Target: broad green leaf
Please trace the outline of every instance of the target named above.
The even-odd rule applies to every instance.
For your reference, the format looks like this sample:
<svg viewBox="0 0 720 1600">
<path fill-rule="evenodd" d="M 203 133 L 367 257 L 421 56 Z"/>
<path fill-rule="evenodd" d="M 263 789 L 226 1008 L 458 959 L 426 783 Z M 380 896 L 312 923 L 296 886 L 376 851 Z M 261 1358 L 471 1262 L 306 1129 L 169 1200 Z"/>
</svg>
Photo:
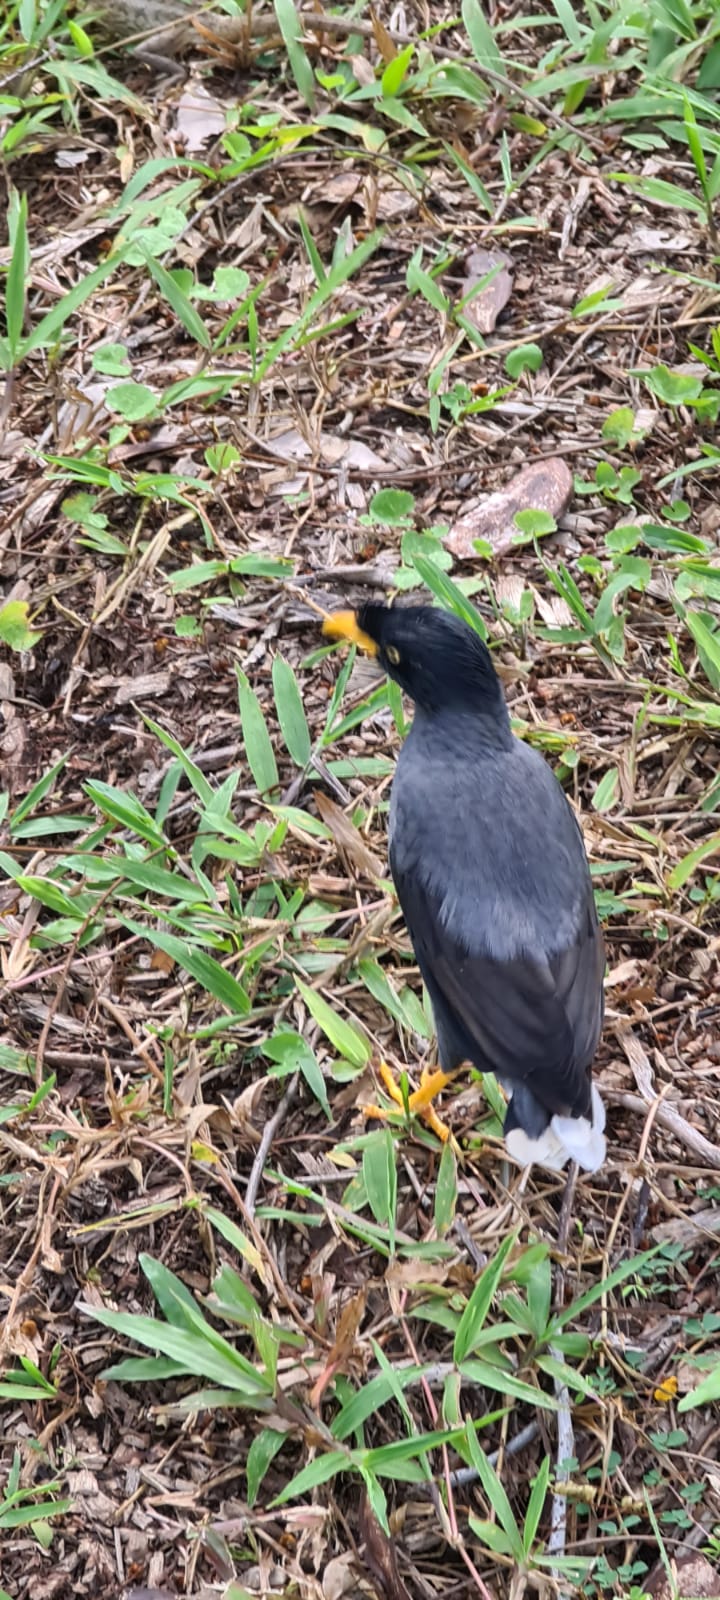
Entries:
<svg viewBox="0 0 720 1600">
<path fill-rule="evenodd" d="M 347 1470 L 351 1463 L 350 1453 L 343 1451 L 328 1451 L 303 1467 L 285 1486 L 280 1494 L 271 1503 L 271 1509 L 307 1493 L 336 1476 L 338 1472 Z"/>
<path fill-rule="evenodd" d="M 507 1494 L 497 1473 L 485 1454 L 472 1426 L 468 1424 L 465 1431 L 465 1436 L 473 1464 L 477 1471 L 483 1491 L 507 1540 L 507 1550 L 519 1564 L 523 1563 L 525 1554 L 522 1535 L 514 1516 Z"/>
<path fill-rule="evenodd" d="M 61 889 L 59 885 L 50 880 L 31 875 L 20 875 L 16 880 L 20 888 L 48 908 L 61 915 L 65 915 L 80 921 L 91 912 L 96 902 L 94 896 L 83 894 L 73 897 Z"/>
<path fill-rule="evenodd" d="M 435 1195 L 434 1217 L 439 1236 L 445 1234 L 453 1222 L 457 1203 L 457 1162 L 451 1142 L 447 1140 L 443 1146 L 438 1172 Z"/>
<path fill-rule="evenodd" d="M 189 1289 L 165 1264 L 143 1252 L 139 1257 L 139 1263 L 143 1272 L 166 1319 L 175 1326 L 183 1328 L 189 1331 L 196 1327 L 199 1309 Z"/>
<path fill-rule="evenodd" d="M 443 148 L 465 179 L 475 198 L 487 213 L 492 216 L 495 208 L 490 194 L 473 169 L 454 146 L 443 140 Z"/>
<path fill-rule="evenodd" d="M 286 1031 L 273 1035 L 260 1046 L 264 1055 L 281 1067 L 283 1076 L 300 1071 L 311 1091 L 322 1107 L 329 1121 L 333 1121 L 329 1104 L 326 1085 L 322 1070 L 310 1045 L 295 1031 Z"/>
<path fill-rule="evenodd" d="M 29 625 L 30 604 L 26 600 L 9 601 L 0 608 L 0 644 L 4 644 L 15 651 L 29 651 L 42 637 L 42 633 L 31 629 Z"/>
<path fill-rule="evenodd" d="M 625 173 L 614 172 L 605 175 L 608 179 L 630 187 L 647 200 L 675 209 L 690 211 L 699 216 L 705 216 L 705 206 L 702 199 L 677 185 L 661 179 L 648 176 L 639 177 Z"/>
<path fill-rule="evenodd" d="M 535 1408 L 553 1411 L 557 1410 L 557 1403 L 552 1396 L 517 1377 L 512 1372 L 481 1358 L 473 1356 L 459 1364 L 460 1375 L 469 1382 L 490 1389 L 494 1392 L 517 1399 Z M 476 1340 L 476 1349 L 493 1343 L 492 1336 L 498 1330 L 493 1327 L 478 1333 Z M 506 1332 L 502 1323 L 499 1330 Z M 516 1334 L 516 1327 L 511 1325 Z"/>
<path fill-rule="evenodd" d="M 312 746 L 310 734 L 299 688 L 293 668 L 278 654 L 273 660 L 272 673 L 275 702 L 280 727 L 289 753 L 298 766 L 305 768 L 310 760 Z"/>
<path fill-rule="evenodd" d="M 648 390 L 660 400 L 672 406 L 679 406 L 696 400 L 700 397 L 703 386 L 703 378 L 680 372 L 674 371 L 662 363 L 647 371 L 642 371 L 641 375 Z"/>
<path fill-rule="evenodd" d="M 596 788 L 591 800 L 592 807 L 600 814 L 610 811 L 616 803 L 619 789 L 619 772 L 617 766 L 612 766 L 605 774 Z"/>
<path fill-rule="evenodd" d="M 577 1321 L 584 1311 L 621 1283 L 639 1272 L 649 1261 L 654 1259 L 662 1247 L 658 1245 L 645 1252 L 624 1261 L 605 1278 L 598 1282 L 590 1289 L 555 1315 L 547 1331 L 547 1341 L 554 1344 L 556 1334 L 562 1330 L 568 1322 Z"/>
<path fill-rule="evenodd" d="M 503 61 L 492 30 L 478 0 L 463 0 L 461 11 L 463 21 L 476 59 L 481 68 L 485 66 L 496 72 L 502 72 Z"/>
<path fill-rule="evenodd" d="M 175 756 L 192 787 L 205 807 L 210 809 L 216 801 L 216 793 L 206 778 L 181 745 L 171 734 L 147 714 L 141 711 L 141 715 L 145 724 L 168 750 Z"/>
<path fill-rule="evenodd" d="M 162 950 L 185 971 L 189 973 L 207 993 L 212 994 L 232 1015 L 245 1016 L 250 1013 L 251 1005 L 248 995 L 237 980 L 207 953 L 173 935 L 152 927 L 139 924 L 127 917 L 121 915 L 119 920 L 133 933 Z"/>
<path fill-rule="evenodd" d="M 254 781 L 260 793 L 265 793 L 277 787 L 279 780 L 274 751 L 261 705 L 244 672 L 237 667 L 240 716 L 244 743 L 249 766 Z"/>
<path fill-rule="evenodd" d="M 258 1249 L 246 1236 L 234 1221 L 223 1212 L 209 1205 L 204 1210 L 205 1218 L 238 1253 L 261 1279 L 265 1283 L 269 1284 L 268 1270 Z"/>
<path fill-rule="evenodd" d="M 206 895 L 200 885 L 177 873 L 173 873 L 150 861 L 142 862 L 118 855 L 111 855 L 103 865 L 115 869 L 118 878 L 156 895 L 190 904 L 203 904 L 206 900 Z"/>
<path fill-rule="evenodd" d="M 682 858 L 680 862 L 674 867 L 668 875 L 667 882 L 669 889 L 674 890 L 681 889 L 693 875 L 699 866 L 709 857 L 720 851 L 720 833 L 716 833 Z"/>
<path fill-rule="evenodd" d="M 494 1257 L 483 1270 L 478 1279 L 462 1315 L 454 1341 L 453 1358 L 457 1364 L 462 1363 L 475 1347 L 477 1336 L 483 1327 L 494 1296 L 499 1285 L 507 1258 L 517 1239 L 517 1233 L 512 1233 L 505 1239 Z"/>
<path fill-rule="evenodd" d="M 143 251 L 146 266 L 165 299 L 190 337 L 202 348 L 209 352 L 212 346 L 211 336 L 202 319 L 172 274 L 148 251 Z M 142 238 L 135 241 L 138 248 L 142 249 Z"/>
<path fill-rule="evenodd" d="M 390 1130 L 386 1127 L 370 1134 L 363 1151 L 362 1173 L 369 1205 L 375 1219 L 380 1224 L 388 1228 L 391 1251 L 395 1249 L 395 1227 L 397 1194 L 396 1146 Z"/>
<path fill-rule="evenodd" d="M 66 754 L 60 758 L 33 786 L 25 797 L 20 802 L 12 815 L 10 826 L 11 834 L 17 825 L 32 814 L 52 788 L 57 777 L 64 768 L 69 758 Z"/>
<path fill-rule="evenodd" d="M 302 42 L 303 29 L 292 0 L 274 0 L 274 8 L 278 23 L 287 51 L 291 69 L 298 90 L 305 103 L 312 111 L 315 105 L 315 81 L 314 72 Z"/>
<path fill-rule="evenodd" d="M 682 1397 L 678 1404 L 678 1412 L 683 1413 L 702 1405 L 711 1404 L 720 1400 L 720 1362 L 702 1381 L 697 1387 Z"/>
<path fill-rule="evenodd" d="M 27 225 L 28 197 L 23 193 L 18 200 L 17 191 L 11 191 L 11 200 L 8 209 L 8 226 L 11 244 L 11 258 L 7 273 L 5 292 L 5 316 L 10 360 L 8 364 L 12 367 L 19 356 L 24 328 L 30 256 Z M 0 612 L 0 639 L 4 638 L 2 630 L 2 612 Z"/>
<path fill-rule="evenodd" d="M 252 1509 L 256 1502 L 259 1489 L 270 1465 L 287 1438 L 286 1434 L 275 1429 L 265 1428 L 258 1433 L 253 1440 L 248 1451 L 246 1465 L 248 1507 Z"/>
<path fill-rule="evenodd" d="M 544 358 L 542 350 L 537 344 L 527 343 L 515 347 L 505 358 L 505 368 L 508 374 L 513 380 L 517 380 L 525 370 L 535 372 L 541 367 Z"/>
<path fill-rule="evenodd" d="M 263 1374 L 254 1368 L 225 1340 L 220 1348 L 195 1332 L 174 1327 L 163 1320 L 140 1314 L 115 1312 L 82 1304 L 80 1309 L 103 1325 L 181 1364 L 186 1373 L 216 1382 L 245 1398 L 245 1403 L 267 1408 L 272 1403 L 268 1384 Z"/>
<path fill-rule="evenodd" d="M 357 1069 L 363 1068 L 369 1060 L 371 1053 L 369 1044 L 357 1029 L 338 1015 L 321 995 L 296 976 L 296 985 L 310 1012 L 334 1048 Z"/>
<path fill-rule="evenodd" d="M 366 1383 L 344 1403 L 331 1424 L 332 1435 L 338 1440 L 343 1440 L 360 1428 L 365 1421 L 395 1396 L 395 1386 L 389 1372 L 381 1372 Z M 403 1389 L 423 1375 L 424 1369 L 421 1365 L 399 1369 L 394 1375 L 395 1380 Z"/>
<path fill-rule="evenodd" d="M 156 1382 L 186 1375 L 186 1369 L 183 1363 L 175 1361 L 168 1357 L 129 1357 L 103 1370 L 106 1380 L 114 1380 L 120 1382 Z"/>
<path fill-rule="evenodd" d="M 377 491 L 370 501 L 369 514 L 376 521 L 389 526 L 401 525 L 413 515 L 415 503 L 413 494 L 406 490 L 389 488 Z"/>
<path fill-rule="evenodd" d="M 419 247 L 408 264 L 406 272 L 406 283 L 409 294 L 419 293 L 436 310 L 445 317 L 450 312 L 450 301 L 431 273 L 422 268 L 421 263 L 422 251 Z M 385 491 L 385 493 L 403 494 L 403 491 Z"/>
<path fill-rule="evenodd" d="M 515 1553 L 515 1547 L 513 1541 L 506 1535 L 501 1527 L 496 1523 L 470 1515 L 469 1524 L 479 1541 L 494 1553 L 512 1557 Z"/>
<path fill-rule="evenodd" d="M 159 397 L 147 385 L 130 380 L 113 386 L 106 392 L 105 401 L 108 409 L 116 412 L 127 421 L 134 424 L 145 421 L 157 414 L 159 409 Z"/>
<path fill-rule="evenodd" d="M 397 53 L 384 69 L 381 79 L 382 97 L 396 97 L 405 79 L 415 48 L 414 44 L 410 43 L 402 50 Z"/>
<path fill-rule="evenodd" d="M 708 680 L 715 690 L 720 690 L 720 632 L 715 632 L 698 612 L 686 611 L 684 621 L 695 642 L 702 667 Z"/>
<path fill-rule="evenodd" d="M 449 576 L 441 571 L 431 562 L 420 556 L 415 556 L 413 562 L 422 580 L 444 607 L 462 618 L 485 641 L 488 636 L 485 624 L 480 614 Z"/>
<path fill-rule="evenodd" d="M 123 251 L 117 251 L 92 271 L 80 277 L 72 289 L 63 294 L 35 326 L 23 342 L 20 353 L 23 359 L 36 350 L 55 345 L 59 335 L 66 322 L 94 293 L 122 263 Z M 131 95 L 130 100 L 139 113 L 142 109 L 141 104 Z M 111 85 L 115 81 L 108 78 L 107 82 Z M 79 68 L 80 63 L 74 63 L 75 68 Z"/>
<path fill-rule="evenodd" d="M 43 1518 L 65 1515 L 72 1509 L 74 1504 L 71 1499 L 54 1501 L 44 1500 L 8 1509 L 0 1501 L 0 1530 L 4 1529 L 24 1527 L 35 1525 L 35 1533 Z"/>
<path fill-rule="evenodd" d="M 523 1542 L 526 1553 L 531 1551 L 537 1535 L 540 1519 L 546 1498 L 550 1474 L 550 1461 L 546 1455 L 542 1461 L 533 1484 L 524 1522 L 523 1533 Z"/>
</svg>

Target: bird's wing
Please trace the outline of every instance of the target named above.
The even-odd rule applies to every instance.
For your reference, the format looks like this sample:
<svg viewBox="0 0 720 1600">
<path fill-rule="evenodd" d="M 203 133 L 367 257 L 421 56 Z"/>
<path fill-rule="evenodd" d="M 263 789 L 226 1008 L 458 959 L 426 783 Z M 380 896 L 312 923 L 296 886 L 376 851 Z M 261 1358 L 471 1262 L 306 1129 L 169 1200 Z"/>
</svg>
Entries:
<svg viewBox="0 0 720 1600">
<path fill-rule="evenodd" d="M 589 881 L 586 906 L 582 906 L 576 940 L 567 948 L 545 959 L 521 954 L 516 959 L 496 960 L 483 947 L 481 931 L 472 950 L 457 940 L 442 918 L 439 900 L 423 886 L 417 873 L 399 865 L 396 852 L 391 849 L 392 873 L 415 953 L 433 1003 L 440 1038 L 452 1039 L 452 1048 L 507 1082 L 524 1081 L 535 1096 L 552 1114 L 583 1107 L 588 1095 L 588 1068 L 597 1044 L 602 1020 L 602 979 L 604 955 Z"/>
</svg>

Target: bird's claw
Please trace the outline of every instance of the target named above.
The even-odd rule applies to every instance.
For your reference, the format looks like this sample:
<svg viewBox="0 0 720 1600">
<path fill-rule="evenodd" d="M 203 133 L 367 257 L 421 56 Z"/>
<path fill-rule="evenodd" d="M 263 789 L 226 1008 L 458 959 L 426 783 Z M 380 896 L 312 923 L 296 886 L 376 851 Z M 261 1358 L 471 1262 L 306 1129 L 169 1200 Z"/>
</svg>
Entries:
<svg viewBox="0 0 720 1600">
<path fill-rule="evenodd" d="M 422 1070 L 419 1088 L 405 1096 L 392 1071 L 385 1062 L 380 1061 L 378 1070 L 388 1096 L 399 1110 L 420 1116 L 444 1144 L 452 1139 L 451 1131 L 438 1115 L 432 1103 L 435 1096 L 452 1081 L 453 1074 L 447 1074 L 440 1069 L 431 1072 L 426 1067 Z M 362 1107 L 365 1115 L 383 1120 L 392 1115 L 394 1111 L 373 1105 Z"/>
</svg>

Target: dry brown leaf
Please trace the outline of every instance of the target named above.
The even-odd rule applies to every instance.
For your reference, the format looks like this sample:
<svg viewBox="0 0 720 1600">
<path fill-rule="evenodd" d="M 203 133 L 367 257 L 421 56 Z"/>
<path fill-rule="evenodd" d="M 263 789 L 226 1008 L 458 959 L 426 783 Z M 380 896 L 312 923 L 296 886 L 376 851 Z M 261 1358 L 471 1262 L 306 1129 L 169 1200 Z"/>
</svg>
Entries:
<svg viewBox="0 0 720 1600">
<path fill-rule="evenodd" d="M 495 556 L 505 553 L 513 547 L 519 536 L 514 520 L 516 513 L 531 508 L 548 512 L 558 521 L 567 509 L 573 491 L 573 476 L 565 461 L 558 456 L 531 464 L 524 468 L 500 490 L 471 503 L 450 529 L 444 540 L 445 545 L 459 560 L 478 560 L 475 541 L 482 539 L 491 545 Z"/>
<path fill-rule="evenodd" d="M 310 1400 L 311 1406 L 317 1409 L 327 1386 L 338 1372 L 345 1371 L 354 1351 L 357 1334 L 364 1315 L 366 1298 L 364 1291 L 360 1291 L 343 1307 L 338 1324 L 334 1344 L 328 1355 L 324 1366 L 311 1391 Z"/>
<path fill-rule="evenodd" d="M 352 1552 L 345 1552 L 340 1555 L 331 1559 L 326 1565 L 322 1578 L 322 1586 L 323 1600 L 342 1600 L 342 1597 L 355 1589 L 357 1580 L 355 1558 Z"/>
<path fill-rule="evenodd" d="M 389 65 L 395 58 L 397 54 L 397 48 L 383 23 L 377 16 L 373 10 L 371 16 L 374 39 L 385 66 Z"/>
<path fill-rule="evenodd" d="M 385 1275 L 385 1281 L 388 1286 L 400 1290 L 416 1289 L 421 1285 L 446 1285 L 448 1280 L 448 1266 L 447 1261 L 419 1263 L 415 1260 L 402 1261 L 394 1260 L 388 1268 Z"/>
<path fill-rule="evenodd" d="M 629 255 L 644 254 L 652 255 L 672 253 L 684 253 L 692 246 L 693 240 L 692 235 L 688 232 L 659 227 L 651 227 L 641 222 L 628 236 L 625 245 L 625 253 Z"/>
<path fill-rule="evenodd" d="M 225 111 L 219 102 L 199 83 L 195 82 L 185 88 L 178 103 L 176 115 L 176 133 L 183 141 L 187 153 L 199 151 L 207 142 L 221 134 L 225 127 Z"/>
<path fill-rule="evenodd" d="M 330 829 L 343 859 L 356 868 L 362 875 L 377 879 L 384 875 L 383 865 L 379 859 L 368 847 L 359 831 L 336 803 L 328 796 L 318 789 L 315 796 L 317 808 L 321 818 Z"/>
<path fill-rule="evenodd" d="M 365 1559 L 386 1600 L 409 1600 L 408 1592 L 399 1573 L 394 1543 L 388 1537 L 380 1526 L 371 1509 L 366 1495 L 361 1499 L 359 1524 L 361 1533 L 365 1546 Z"/>
</svg>

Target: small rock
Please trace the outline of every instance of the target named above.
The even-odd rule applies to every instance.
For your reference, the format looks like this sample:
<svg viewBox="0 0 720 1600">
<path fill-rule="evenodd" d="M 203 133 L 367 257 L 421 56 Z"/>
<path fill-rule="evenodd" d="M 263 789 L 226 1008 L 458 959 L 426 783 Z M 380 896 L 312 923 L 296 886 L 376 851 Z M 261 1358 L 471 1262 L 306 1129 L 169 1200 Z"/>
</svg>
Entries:
<svg viewBox="0 0 720 1600">
<path fill-rule="evenodd" d="M 671 1583 L 663 1561 L 658 1561 L 643 1582 L 643 1589 L 656 1600 L 675 1600 L 676 1596 L 689 1597 L 693 1600 L 720 1600 L 720 1577 L 703 1555 L 689 1551 L 669 1560 L 673 1579 Z"/>
<path fill-rule="evenodd" d="M 519 533 L 514 521 L 517 512 L 531 508 L 548 512 L 558 521 L 567 509 L 573 491 L 573 476 L 563 458 L 554 457 L 531 464 L 520 470 L 504 488 L 471 503 L 445 536 L 444 544 L 460 560 L 479 559 L 474 542 L 482 538 L 488 542 L 496 556 L 508 552 L 518 540 Z"/>
</svg>

